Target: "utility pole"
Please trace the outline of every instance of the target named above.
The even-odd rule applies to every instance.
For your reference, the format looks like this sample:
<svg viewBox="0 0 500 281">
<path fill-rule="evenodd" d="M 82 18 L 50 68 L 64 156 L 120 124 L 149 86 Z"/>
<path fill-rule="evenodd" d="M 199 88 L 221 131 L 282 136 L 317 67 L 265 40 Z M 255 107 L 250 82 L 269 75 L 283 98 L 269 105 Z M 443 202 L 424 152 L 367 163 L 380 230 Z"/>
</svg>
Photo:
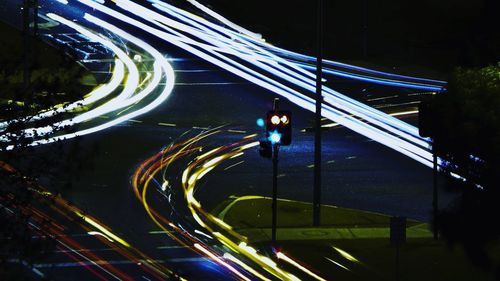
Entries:
<svg viewBox="0 0 500 281">
<path fill-rule="evenodd" d="M 322 76 L 323 42 L 323 0 L 317 0 L 317 52 L 316 75 L 316 102 L 315 123 L 314 168 L 314 180 L 313 203 L 313 226 L 320 226 L 321 195 L 321 107 L 323 99 L 322 94 Z"/>
<path fill-rule="evenodd" d="M 36 39 L 38 36 L 38 0 L 32 0 L 33 2 L 33 25 L 33 34 Z"/>
<path fill-rule="evenodd" d="M 432 205 L 434 221 L 434 229 L 433 233 L 434 239 L 438 240 L 438 230 L 439 226 L 438 215 L 438 159 L 435 138 L 437 131 L 434 120 L 438 118 L 433 107 L 432 100 L 423 100 L 419 105 L 419 121 L 418 119 L 419 135 L 422 137 L 430 137 L 432 140 L 431 147 L 432 145 L 433 163 L 433 192 Z"/>
<path fill-rule="evenodd" d="M 30 40 L 30 25 L 29 27 L 30 19 L 30 0 L 23 0 L 22 10 L 23 20 L 23 31 L 22 29 L 23 37 L 23 86 L 25 91 L 29 90 L 31 77 L 30 76 L 30 55 L 31 51 Z"/>
<path fill-rule="evenodd" d="M 362 48 L 363 50 L 363 54 L 364 58 L 367 58 L 368 56 L 368 0 L 363 0 L 363 44 Z"/>
<path fill-rule="evenodd" d="M 438 159 L 435 147 L 435 143 L 434 140 L 432 144 L 433 160 L 433 198 L 432 203 L 433 207 L 434 227 L 433 235 L 435 240 L 438 240 L 438 230 L 439 226 L 438 215 Z"/>
<path fill-rule="evenodd" d="M 36 38 L 38 35 L 38 0 L 23 0 L 22 8 L 23 26 L 22 32 L 23 38 L 23 86 L 25 91 L 29 91 L 31 80 L 31 66 L 36 57 L 36 48 L 33 48 L 31 38 L 32 36 Z M 33 15 L 33 34 L 31 34 L 30 22 L 31 14 Z M 33 9 L 33 14 L 31 13 L 31 9 Z"/>
</svg>

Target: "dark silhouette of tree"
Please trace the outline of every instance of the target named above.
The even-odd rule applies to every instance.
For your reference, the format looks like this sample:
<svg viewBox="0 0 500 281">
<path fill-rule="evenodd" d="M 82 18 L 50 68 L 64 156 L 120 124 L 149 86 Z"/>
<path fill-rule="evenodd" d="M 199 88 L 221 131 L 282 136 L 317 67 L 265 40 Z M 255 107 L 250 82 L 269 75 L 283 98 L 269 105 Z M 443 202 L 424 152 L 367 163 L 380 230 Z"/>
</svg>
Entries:
<svg viewBox="0 0 500 281">
<path fill-rule="evenodd" d="M 500 224 L 497 219 L 500 212 L 500 150 L 500 65 L 469 69 L 459 68 L 453 73 L 446 92 L 435 96 L 431 103 L 433 140 L 436 151 L 439 157 L 448 161 L 444 168 L 463 177 L 467 180 L 450 177 L 447 184 L 449 188 L 460 192 L 460 196 L 449 206 L 441 211 L 437 219 L 438 228 L 442 236 L 452 245 L 457 243 L 461 244 L 473 263 L 486 269 L 494 269 L 500 280 L 500 265 L 495 265 L 488 251 L 488 244 L 500 238 Z"/>
<path fill-rule="evenodd" d="M 42 204 L 34 191 L 35 183 L 43 182 L 55 195 L 69 187 L 69 178 L 64 178 L 65 173 L 70 178 L 78 170 L 92 165 L 85 165 L 92 157 L 94 150 L 80 146 L 78 140 L 64 146 L 60 141 L 47 147 L 37 148 L 30 146 L 34 139 L 23 130 L 28 127 L 38 127 L 52 124 L 52 120 L 33 122 L 32 117 L 41 111 L 62 103 L 68 103 L 81 98 L 89 89 L 79 82 L 85 73 L 84 69 L 74 62 L 74 59 L 66 55 L 63 49 L 54 49 L 37 40 L 32 40 L 36 48 L 51 49 L 47 58 L 39 56 L 32 63 L 30 87 L 24 89 L 21 38 L 16 30 L 0 24 L 0 29 L 7 39 L 0 39 L 0 122 L 9 121 L 9 126 L 0 129 L 0 136 L 9 136 L 9 142 L 0 141 L 0 280 L 25 280 L 32 279 L 25 269 L 42 260 L 53 250 L 54 242 L 45 230 L 45 222 L 39 222 L 33 227 L 34 205 L 42 208 L 51 203 L 46 201 Z M 68 128 L 53 128 L 57 132 Z M 9 145 L 14 145 L 14 149 L 6 150 Z"/>
</svg>

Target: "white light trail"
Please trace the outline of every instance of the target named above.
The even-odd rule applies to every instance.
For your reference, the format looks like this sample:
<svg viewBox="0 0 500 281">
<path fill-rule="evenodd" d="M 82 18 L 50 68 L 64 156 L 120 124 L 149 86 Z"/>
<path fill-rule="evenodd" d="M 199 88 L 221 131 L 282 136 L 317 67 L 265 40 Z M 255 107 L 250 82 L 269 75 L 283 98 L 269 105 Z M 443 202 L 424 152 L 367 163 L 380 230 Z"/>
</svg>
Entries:
<svg viewBox="0 0 500 281">
<path fill-rule="evenodd" d="M 369 107 L 356 101 L 352 101 L 350 112 L 345 113 L 327 105 L 323 105 L 323 115 L 328 118 L 396 150 L 428 166 L 432 166 L 431 157 L 427 147 L 422 148 L 426 143 L 416 138 L 419 143 L 415 143 L 401 139 L 416 134 L 416 128 Z M 137 27 L 185 50 L 195 55 L 243 78 L 251 82 L 261 86 L 282 96 L 302 107 L 314 111 L 314 100 L 280 83 L 275 80 L 236 61 L 212 49 L 204 49 L 195 41 L 177 32 L 167 28 L 168 32 L 159 30 L 106 7 L 87 0 L 78 0 L 81 2 L 114 17 Z M 183 30 L 185 26 L 166 18 L 139 5 L 128 1 L 117 0 L 117 5 L 129 11 L 134 11 L 137 15 L 158 26 L 162 26 L 166 23 L 172 23 L 173 27 Z M 396 135 L 391 134 L 348 115 L 360 115 L 371 118 L 383 119 L 381 125 Z M 398 123 L 404 125 L 397 129 L 407 129 L 402 132 L 389 128 Z M 200 35 L 199 32 L 194 31 L 194 35 Z M 193 28 L 185 29 L 192 32 Z M 341 97 L 350 102 L 349 98 Z M 207 38 L 209 43 L 212 39 Z M 156 21 L 161 19 L 161 23 Z M 345 101 L 340 104 L 345 105 Z M 201 45 L 205 47 L 206 43 Z"/>
<path fill-rule="evenodd" d="M 115 64 L 110 81 L 106 84 L 100 86 L 95 89 L 90 93 L 83 99 L 67 105 L 61 105 L 53 109 L 47 110 L 33 116 L 29 118 L 29 122 L 40 120 L 44 118 L 51 117 L 64 112 L 68 112 L 72 110 L 77 109 L 82 107 L 93 103 L 99 100 L 104 98 L 116 90 L 125 76 L 125 67 L 123 62 L 119 59 L 115 59 Z M 11 122 L 18 122 L 17 120 L 13 120 L 0 123 L 0 128 L 4 128 Z"/>
<path fill-rule="evenodd" d="M 146 43 L 111 25 L 90 15 L 86 15 L 85 19 L 109 30 L 150 53 L 155 60 L 153 66 L 154 72 L 152 81 L 140 93 L 133 95 L 138 85 L 139 78 L 137 69 L 130 58 L 119 58 L 127 64 L 127 60 L 129 61 L 131 70 L 128 79 L 133 81 L 128 83 L 134 86 L 125 87 L 122 94 L 97 109 L 84 113 L 72 119 L 56 123 L 56 125 L 68 125 L 86 121 L 106 113 L 138 103 L 156 89 L 164 73 L 166 82 L 163 89 L 155 99 L 148 104 L 140 108 L 116 118 L 106 123 L 86 129 L 71 133 L 34 141 L 31 146 L 50 143 L 60 140 L 72 138 L 100 131 L 145 113 L 155 108 L 168 98 L 173 88 L 175 77 L 174 70 L 163 55 Z M 101 37 L 93 34 L 74 23 L 54 14 L 49 14 L 50 17 L 73 28 L 73 27 L 86 36 L 102 43 L 107 42 L 112 43 Z M 45 128 L 27 129 L 27 131 L 34 130 L 38 133 L 50 132 L 50 129 Z M 127 56 L 124 52 L 113 47 L 107 46 L 114 50 L 118 57 L 122 55 Z M 14 149 L 13 144 L 6 149 Z"/>
</svg>

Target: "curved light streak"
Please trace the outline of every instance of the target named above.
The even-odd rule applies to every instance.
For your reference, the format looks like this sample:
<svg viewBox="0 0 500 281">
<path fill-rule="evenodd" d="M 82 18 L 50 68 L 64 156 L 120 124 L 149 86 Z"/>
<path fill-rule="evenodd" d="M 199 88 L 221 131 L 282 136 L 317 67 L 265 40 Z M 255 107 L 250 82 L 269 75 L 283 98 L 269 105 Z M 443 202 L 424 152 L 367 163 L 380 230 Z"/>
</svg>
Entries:
<svg viewBox="0 0 500 281">
<path fill-rule="evenodd" d="M 112 76 L 110 80 L 107 84 L 101 85 L 94 89 L 81 100 L 72 103 L 67 105 L 62 104 L 55 106 L 55 108 L 43 111 L 29 118 L 29 122 L 40 120 L 44 118 L 51 117 L 56 115 L 60 113 L 66 112 L 80 108 L 98 101 L 104 98 L 109 95 L 119 87 L 121 82 L 125 76 L 125 67 L 123 62 L 119 59 L 115 59 L 115 62 Z M 20 122 L 16 120 L 0 122 L 0 128 L 4 128 L 12 122 Z"/>
<path fill-rule="evenodd" d="M 84 113 L 74 118 L 61 121 L 45 127 L 24 129 L 24 134 L 28 136 L 42 136 L 53 132 L 58 128 L 72 125 L 83 122 L 107 113 L 125 105 L 122 101 L 126 99 L 132 95 L 137 87 L 139 82 L 139 73 L 136 66 L 127 54 L 110 41 L 101 36 L 95 34 L 77 24 L 58 15 L 51 13 L 47 13 L 48 17 L 73 29 L 92 40 L 99 43 L 112 50 L 127 67 L 129 71 L 129 74 L 124 88 L 120 94 L 104 105 L 90 111 Z M 58 140 L 61 137 L 57 137 Z"/>
<path fill-rule="evenodd" d="M 159 95 L 152 101 L 148 104 L 140 108 L 116 118 L 106 123 L 76 132 L 35 141 L 30 146 L 51 143 L 59 140 L 72 138 L 92 133 L 106 129 L 127 120 L 146 113 L 155 108 L 168 98 L 174 86 L 175 76 L 173 69 L 166 59 L 155 49 L 141 40 L 128 34 L 121 30 L 109 24 L 90 15 L 85 15 L 86 19 L 105 28 L 106 28 L 145 50 L 149 52 L 155 60 L 153 65 L 154 71 L 152 82 L 139 93 L 131 97 L 131 93 L 128 91 L 124 94 L 120 95 L 120 98 L 114 99 L 106 104 L 104 109 L 98 109 L 94 111 L 90 111 L 74 118 L 71 122 L 77 123 L 86 121 L 105 113 L 113 111 L 124 107 L 129 106 L 142 100 L 157 87 L 162 77 L 162 71 L 165 75 L 165 85 Z M 72 124 L 68 121 L 58 122 L 57 125 L 67 125 Z M 134 78 L 133 83 L 134 87 L 137 87 L 138 79 Z M 113 108 L 110 104 L 112 101 L 115 105 Z M 12 149 L 14 146 L 10 146 L 6 149 Z M 119 101 L 125 99 L 116 105 L 117 100 Z M 133 88 L 129 87 L 133 95 Z M 62 22 L 69 23 L 63 19 Z M 55 19 L 62 19 L 56 16 Z"/>
<path fill-rule="evenodd" d="M 253 248 L 247 245 L 246 239 L 236 232 L 228 225 L 212 215 L 203 210 L 202 206 L 194 196 L 195 186 L 202 176 L 213 169 L 220 164 L 223 160 L 232 159 L 234 155 L 242 155 L 243 150 L 258 146 L 258 142 L 252 141 L 252 138 L 246 138 L 240 143 L 213 149 L 207 153 L 197 157 L 183 172 L 183 179 L 189 178 L 182 182 L 185 194 L 185 199 L 192 216 L 199 225 L 204 228 L 220 242 L 235 252 L 243 255 L 258 265 L 271 274 L 282 280 L 300 280 L 292 274 L 278 267 L 276 263 L 267 257 L 260 254 Z M 216 230 L 210 225 L 215 225 L 231 235 L 232 239 Z M 255 276 L 260 278 L 260 274 Z"/>
</svg>

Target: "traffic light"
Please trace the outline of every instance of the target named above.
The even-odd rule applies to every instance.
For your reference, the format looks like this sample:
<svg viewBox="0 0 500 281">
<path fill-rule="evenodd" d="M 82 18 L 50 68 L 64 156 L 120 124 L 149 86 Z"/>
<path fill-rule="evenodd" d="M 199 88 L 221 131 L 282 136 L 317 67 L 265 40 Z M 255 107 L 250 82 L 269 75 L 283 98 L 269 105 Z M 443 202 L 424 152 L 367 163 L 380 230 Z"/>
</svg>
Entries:
<svg viewBox="0 0 500 281">
<path fill-rule="evenodd" d="M 429 101 L 422 101 L 419 105 L 419 112 L 418 121 L 419 135 L 422 137 L 429 137 L 433 138 L 436 132 L 435 126 L 436 122 L 432 106 L 432 103 Z"/>
<path fill-rule="evenodd" d="M 273 144 L 277 144 L 283 146 L 290 145 L 291 141 L 291 133 L 292 129 L 291 124 L 291 111 L 273 110 L 267 113 L 266 120 L 266 139 Z"/>
</svg>

